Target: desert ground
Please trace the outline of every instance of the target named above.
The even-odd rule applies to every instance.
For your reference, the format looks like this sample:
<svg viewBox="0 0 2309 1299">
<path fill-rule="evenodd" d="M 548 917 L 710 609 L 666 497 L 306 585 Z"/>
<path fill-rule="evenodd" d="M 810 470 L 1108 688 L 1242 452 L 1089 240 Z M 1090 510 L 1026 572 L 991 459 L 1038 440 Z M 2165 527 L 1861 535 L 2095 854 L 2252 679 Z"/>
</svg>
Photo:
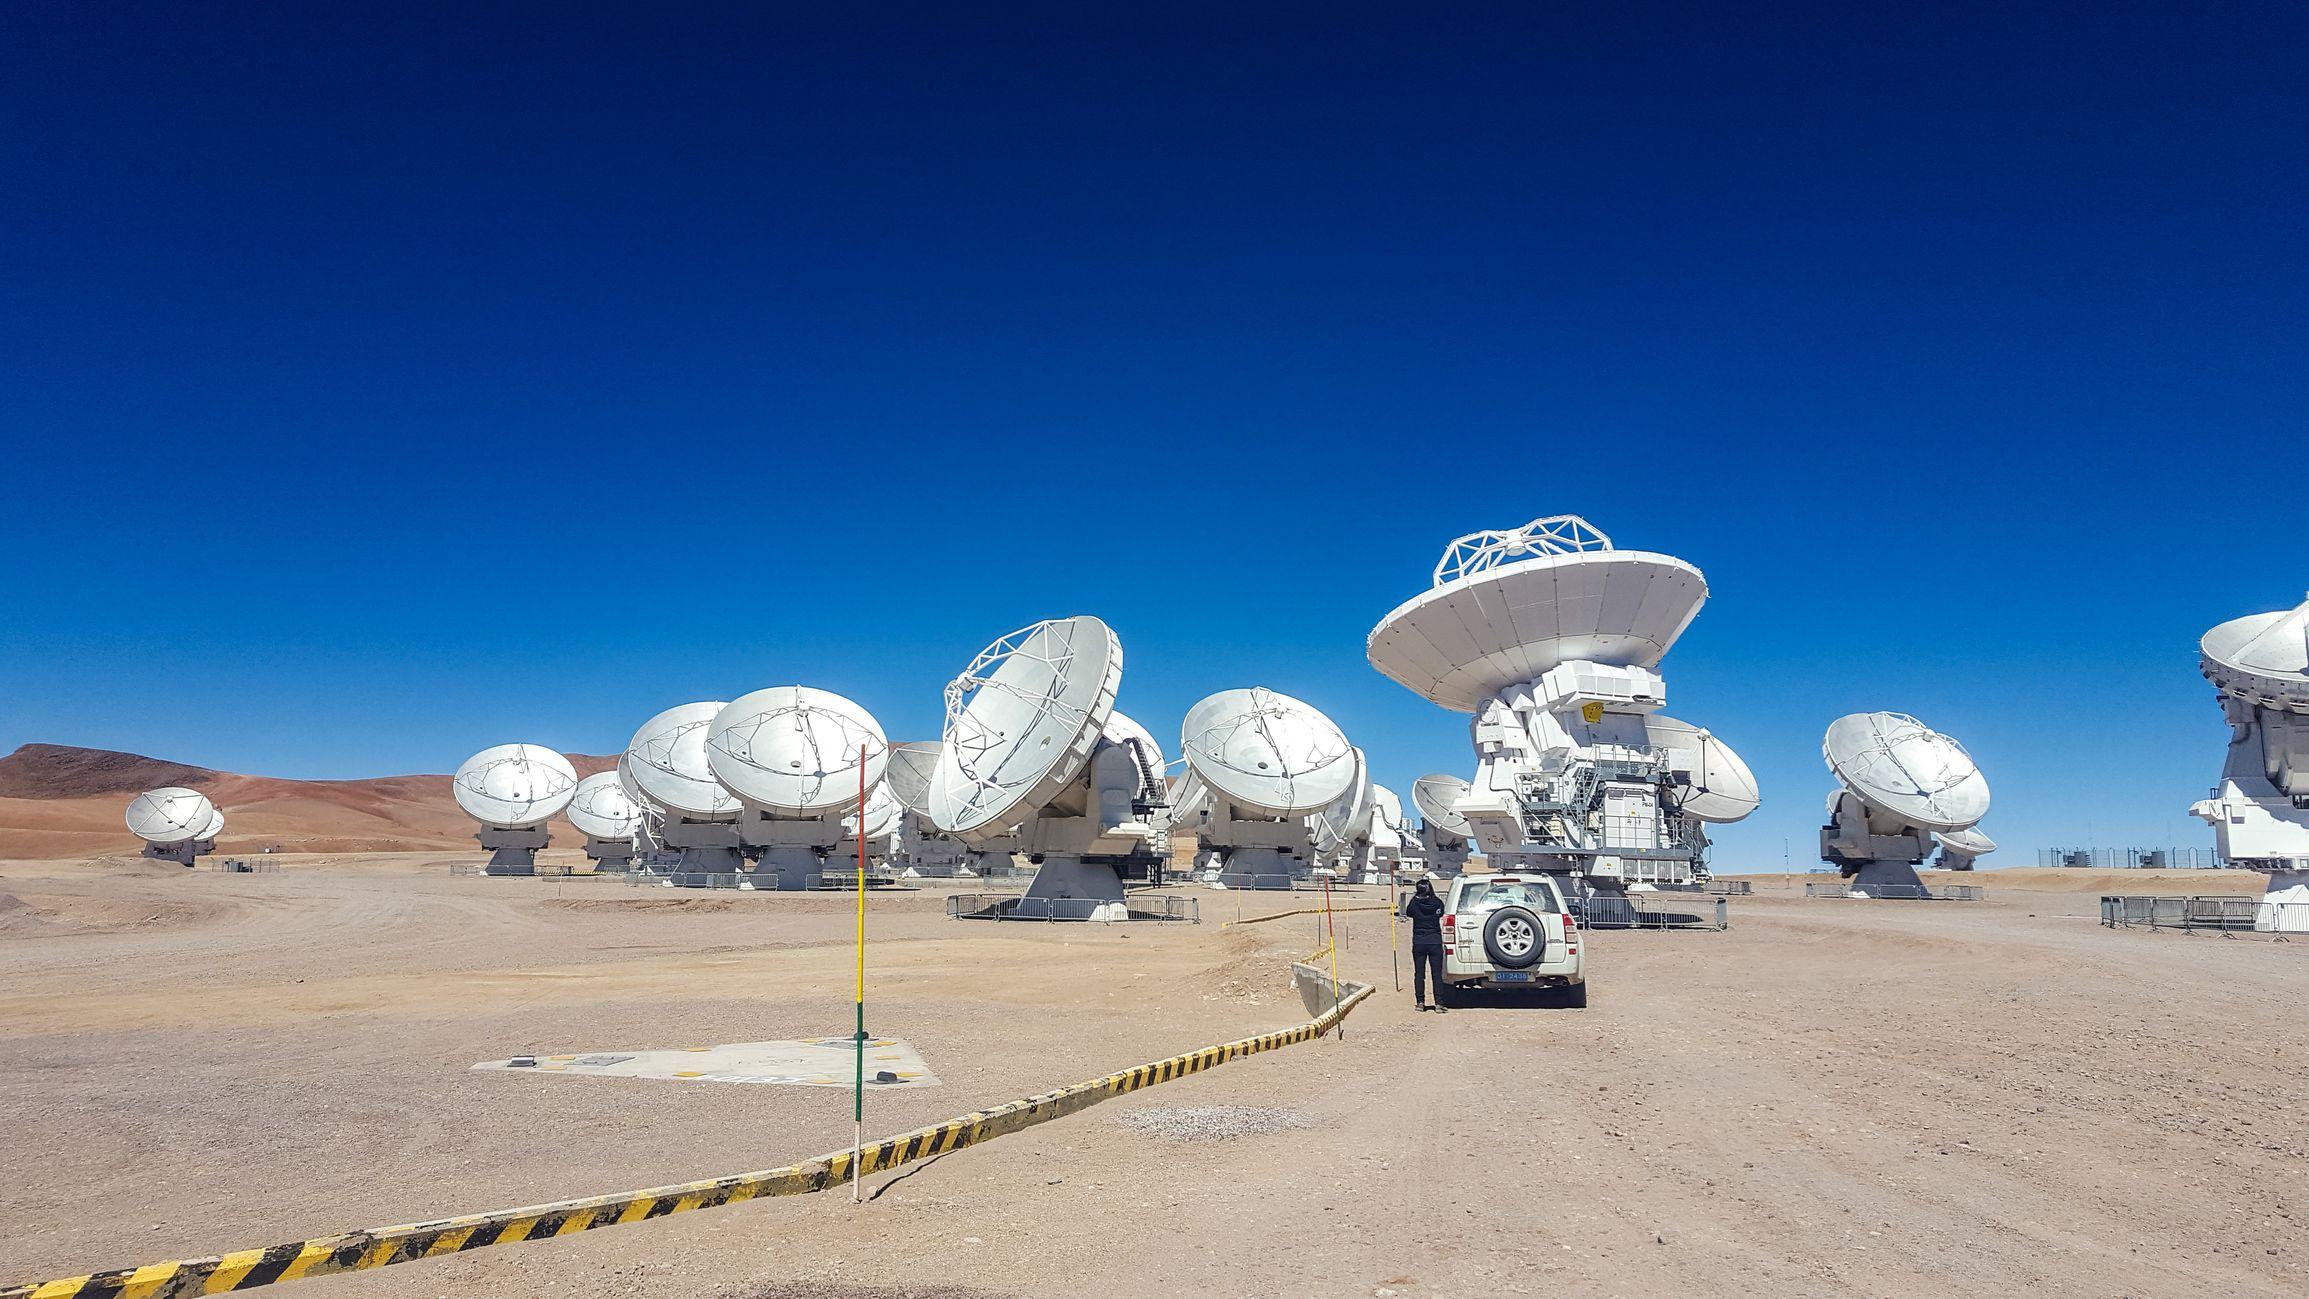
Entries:
<svg viewBox="0 0 2309 1299">
<path fill-rule="evenodd" d="M 1343 973 L 1381 989 L 1336 1038 L 1263 1055 L 869 1181 L 863 1206 L 841 1193 L 755 1203 L 295 1285 L 313 1298 L 525 1293 L 712 1299 L 781 1296 L 1953 1294 L 2298 1295 L 2309 1289 L 2309 1052 L 2302 1040 L 2309 944 L 2100 929 L 2089 881 L 2017 870 L 1984 874 L 1986 904 L 1812 900 L 1772 887 L 1733 902 L 1731 931 L 1591 934 L 1595 1004 L 1585 1012 L 1505 1003 L 1422 1016 L 1395 990 L 1384 914 L 1341 913 Z M 236 875 L 122 859 L 0 862 L 0 1283 L 775 1166 L 847 1144 L 851 1100 L 840 1090 L 475 1073 L 472 1062 L 522 1053 L 837 1035 L 850 1026 L 850 902 L 838 896 L 673 892 L 611 881 L 451 877 L 444 853 L 284 856 L 278 873 Z M 1226 923 L 1308 904 L 1307 896 L 1198 892 L 1203 924 L 1107 926 L 951 922 L 928 890 L 871 898 L 870 1029 L 914 1042 L 944 1085 L 868 1096 L 868 1136 L 892 1133 L 1171 1053 L 1304 1019 L 1286 967 L 1317 942 L 1312 919 Z M 1132 1114 L 1213 1105 L 1266 1107 L 1304 1125 L 1190 1142 L 1133 1127 Z"/>
</svg>

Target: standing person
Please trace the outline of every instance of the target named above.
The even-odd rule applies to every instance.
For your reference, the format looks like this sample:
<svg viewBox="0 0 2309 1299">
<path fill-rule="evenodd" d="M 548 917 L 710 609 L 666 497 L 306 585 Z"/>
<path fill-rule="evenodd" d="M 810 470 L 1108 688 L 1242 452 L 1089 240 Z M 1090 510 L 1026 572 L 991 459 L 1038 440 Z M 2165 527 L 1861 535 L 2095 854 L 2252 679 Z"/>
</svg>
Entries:
<svg viewBox="0 0 2309 1299">
<path fill-rule="evenodd" d="M 1444 974 L 1444 950 L 1441 927 L 1444 905 L 1435 893 L 1430 879 L 1421 878 L 1404 904 L 1401 914 L 1412 923 L 1412 956 L 1416 1010 L 1444 1013 L 1440 1000 Z M 1431 973 L 1437 999 L 1432 1005 L 1428 1000 L 1428 986 Z"/>
</svg>

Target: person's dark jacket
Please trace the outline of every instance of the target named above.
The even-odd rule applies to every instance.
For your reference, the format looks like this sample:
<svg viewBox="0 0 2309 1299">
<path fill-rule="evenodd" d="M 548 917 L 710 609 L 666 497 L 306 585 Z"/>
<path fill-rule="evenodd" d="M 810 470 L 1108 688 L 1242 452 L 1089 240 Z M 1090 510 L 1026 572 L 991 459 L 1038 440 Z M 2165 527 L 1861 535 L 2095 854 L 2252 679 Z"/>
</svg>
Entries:
<svg viewBox="0 0 2309 1299">
<path fill-rule="evenodd" d="M 1412 945 L 1415 950 L 1431 949 L 1442 950 L 1441 920 L 1446 910 L 1441 899 L 1433 894 L 1415 892 L 1408 898 L 1401 913 L 1412 921 Z"/>
</svg>

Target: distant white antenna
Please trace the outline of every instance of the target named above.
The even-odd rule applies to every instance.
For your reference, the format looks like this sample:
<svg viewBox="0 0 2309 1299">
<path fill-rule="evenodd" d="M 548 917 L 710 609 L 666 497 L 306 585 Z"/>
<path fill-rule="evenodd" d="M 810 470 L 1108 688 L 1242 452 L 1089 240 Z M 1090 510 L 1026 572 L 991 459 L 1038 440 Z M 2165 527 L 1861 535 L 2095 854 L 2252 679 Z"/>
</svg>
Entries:
<svg viewBox="0 0 2309 1299">
<path fill-rule="evenodd" d="M 145 841 L 144 856 L 192 867 L 198 857 L 213 851 L 215 835 L 223 828 L 224 818 L 204 794 L 184 787 L 164 787 L 142 793 L 129 803 L 124 817 L 129 830 Z"/>
<path fill-rule="evenodd" d="M 2189 812 L 2213 826 L 2218 854 L 2231 868 L 2258 871 L 2267 877 L 2266 899 L 2257 910 L 2256 929 L 2277 932 L 2309 932 L 2309 600 L 2289 610 L 2251 615 L 2220 624 L 2201 638 L 2200 671 L 2216 688 L 2232 734 L 2221 779 L 2211 798 L 2194 803 Z"/>
<path fill-rule="evenodd" d="M 643 814 L 622 783 L 614 769 L 581 779 L 565 812 L 572 825 L 587 838 L 583 849 L 599 870 L 624 870 L 629 866 L 637 848 L 636 838 L 642 827 Z"/>
<path fill-rule="evenodd" d="M 463 762 L 452 778 L 453 794 L 460 806 L 482 826 L 475 838 L 493 853 L 486 869 L 490 875 L 533 875 L 535 852 L 551 842 L 546 824 L 570 804 L 578 783 L 574 769 L 562 754 L 546 746 L 516 743 L 489 747 Z"/>
<path fill-rule="evenodd" d="M 1470 854 L 1471 825 L 1456 809 L 1458 802 L 1471 790 L 1470 782 L 1445 772 L 1421 776 L 1413 783 L 1413 802 L 1420 815 L 1419 839 L 1428 872 L 1443 877 L 1455 876 L 1463 870 Z"/>
<path fill-rule="evenodd" d="M 1972 829 L 1989 811 L 1990 795 L 1986 780 L 1960 743 L 1903 713 L 1876 712 L 1843 716 L 1830 725 L 1823 742 L 1823 757 L 1843 788 L 1828 800 L 1829 823 L 1821 830 L 1822 857 L 1850 879 L 1856 896 L 1919 898 L 1929 896 L 1916 869 L 1939 843 L 1968 870 L 1973 859 L 1994 849 L 1993 841 Z"/>
<path fill-rule="evenodd" d="M 804 686 L 780 686 L 752 692 L 722 707 L 711 722 L 705 743 L 706 760 L 714 777 L 744 805 L 736 830 L 744 852 L 766 884 L 773 876 L 778 890 L 807 888 L 810 876 L 832 869 L 856 870 L 856 856 L 840 852 L 846 838 L 855 848 L 855 825 L 845 828 L 845 816 L 854 819 L 862 784 L 869 794 L 882 784 L 890 747 L 880 725 L 860 704 L 832 692 Z"/>
<path fill-rule="evenodd" d="M 952 878 L 965 868 L 965 849 L 958 839 L 938 829 L 928 811 L 928 788 L 941 746 L 937 741 L 896 743 L 891 746 L 885 773 L 885 786 L 902 807 L 896 851 L 891 863 L 900 873 L 929 878 Z"/>
<path fill-rule="evenodd" d="M 1355 750 L 1332 719 L 1302 700 L 1262 687 L 1221 691 L 1191 707 L 1182 726 L 1181 748 L 1201 795 L 1199 836 L 1227 888 L 1286 889 L 1313 871 L 1318 853 L 1309 818 L 1349 793 L 1361 776 Z"/>
<path fill-rule="evenodd" d="M 660 813 L 654 832 L 662 851 L 670 854 L 673 877 L 735 876 L 742 866 L 736 823 L 742 805 L 713 778 L 706 756 L 707 730 L 724 705 L 722 701 L 702 701 L 669 708 L 641 725 L 620 758 L 620 782 Z"/>
</svg>

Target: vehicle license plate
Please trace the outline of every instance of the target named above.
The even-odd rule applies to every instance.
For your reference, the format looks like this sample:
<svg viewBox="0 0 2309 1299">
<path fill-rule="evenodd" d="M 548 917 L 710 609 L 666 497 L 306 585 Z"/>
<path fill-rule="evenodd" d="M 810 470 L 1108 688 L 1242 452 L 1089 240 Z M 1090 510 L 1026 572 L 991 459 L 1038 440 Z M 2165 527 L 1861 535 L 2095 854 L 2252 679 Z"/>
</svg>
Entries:
<svg viewBox="0 0 2309 1299">
<path fill-rule="evenodd" d="M 1495 981 L 1511 983 L 1518 982 L 1530 982 L 1531 976 L 1528 972 L 1518 971 L 1497 971 L 1491 976 Z"/>
</svg>

